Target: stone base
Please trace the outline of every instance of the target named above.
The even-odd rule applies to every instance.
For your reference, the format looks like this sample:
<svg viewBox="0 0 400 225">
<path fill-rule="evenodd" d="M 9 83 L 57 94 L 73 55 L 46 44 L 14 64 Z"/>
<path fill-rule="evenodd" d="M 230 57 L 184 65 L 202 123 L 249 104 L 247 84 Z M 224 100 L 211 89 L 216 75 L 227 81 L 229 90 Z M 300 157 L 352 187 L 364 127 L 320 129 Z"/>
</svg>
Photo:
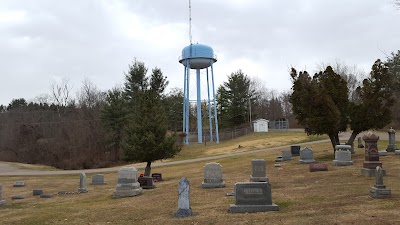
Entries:
<svg viewBox="0 0 400 225">
<path fill-rule="evenodd" d="M 229 209 L 230 212 L 233 213 L 253 213 L 260 212 L 275 211 L 279 211 L 279 206 L 275 204 L 269 205 L 240 205 L 230 204 Z"/>
<path fill-rule="evenodd" d="M 388 145 L 387 149 L 385 150 L 388 152 L 395 152 L 396 149 L 398 149 L 396 145 Z"/>
<path fill-rule="evenodd" d="M 152 186 L 141 186 L 142 189 L 154 189 L 157 187 L 154 185 L 150 185 Z"/>
<path fill-rule="evenodd" d="M 383 151 L 378 151 L 379 156 L 387 156 L 387 151 L 385 150 L 381 150 Z"/>
<path fill-rule="evenodd" d="M 203 180 L 201 187 L 204 188 L 222 188 L 226 186 L 224 180 L 223 182 L 215 183 L 205 183 Z"/>
<path fill-rule="evenodd" d="M 353 162 L 351 161 L 345 161 L 333 160 L 332 164 L 335 166 L 344 166 L 353 165 Z"/>
<path fill-rule="evenodd" d="M 189 209 L 178 209 L 174 216 L 178 218 L 181 218 L 188 217 L 192 216 L 192 212 L 191 208 Z"/>
<path fill-rule="evenodd" d="M 251 174 L 250 177 L 250 182 L 269 182 L 269 181 L 268 177 L 253 177 Z"/>
<path fill-rule="evenodd" d="M 375 177 L 375 175 L 376 169 L 372 169 L 362 168 L 361 171 L 361 175 L 369 177 Z M 383 176 L 387 175 L 386 174 L 386 171 L 383 169 L 382 168 Z"/>
<path fill-rule="evenodd" d="M 0 200 L 0 206 L 1 206 L 6 204 L 5 200 Z"/>
<path fill-rule="evenodd" d="M 382 188 L 371 187 L 370 190 L 370 196 L 373 198 L 387 198 L 391 197 L 391 191 L 390 189 Z"/>
<path fill-rule="evenodd" d="M 382 163 L 378 161 L 364 161 L 363 166 L 363 168 L 367 169 L 371 169 L 375 170 L 377 166 L 382 167 Z"/>
<path fill-rule="evenodd" d="M 79 188 L 78 191 L 78 193 L 86 193 L 87 191 L 87 189 L 85 188 Z"/>
<path fill-rule="evenodd" d="M 317 162 L 314 160 L 304 160 L 300 159 L 299 162 L 303 164 L 308 164 Z"/>
<path fill-rule="evenodd" d="M 113 198 L 117 198 L 130 197 L 136 196 L 142 194 L 143 190 L 140 186 L 139 182 L 134 184 L 117 184 L 117 185 L 113 194 Z"/>
<path fill-rule="evenodd" d="M 400 150 L 395 150 L 395 154 L 398 155 L 400 155 Z"/>
</svg>

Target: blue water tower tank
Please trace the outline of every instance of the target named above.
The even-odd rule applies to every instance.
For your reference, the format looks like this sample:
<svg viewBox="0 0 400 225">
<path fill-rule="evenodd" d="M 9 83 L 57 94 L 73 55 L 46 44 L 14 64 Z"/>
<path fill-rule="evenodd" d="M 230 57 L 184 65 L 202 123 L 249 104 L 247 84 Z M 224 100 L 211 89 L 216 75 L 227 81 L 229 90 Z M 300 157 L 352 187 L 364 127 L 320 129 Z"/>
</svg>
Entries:
<svg viewBox="0 0 400 225">
<path fill-rule="evenodd" d="M 192 44 L 190 45 L 185 47 L 182 51 L 182 55 L 179 60 L 179 62 L 185 66 L 189 64 L 191 69 L 202 69 L 206 68 L 210 66 L 217 61 L 217 59 L 212 48 L 206 45 L 200 44 Z"/>
</svg>

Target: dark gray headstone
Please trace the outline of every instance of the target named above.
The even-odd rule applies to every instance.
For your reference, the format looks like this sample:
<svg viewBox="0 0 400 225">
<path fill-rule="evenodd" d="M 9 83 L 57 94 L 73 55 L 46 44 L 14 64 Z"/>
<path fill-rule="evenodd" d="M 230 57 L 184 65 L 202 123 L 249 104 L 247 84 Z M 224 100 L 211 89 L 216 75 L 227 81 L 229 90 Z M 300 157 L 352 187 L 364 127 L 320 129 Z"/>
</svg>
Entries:
<svg viewBox="0 0 400 225">
<path fill-rule="evenodd" d="M 32 192 L 34 197 L 35 196 L 42 195 L 43 194 L 43 190 L 41 189 L 34 189 Z"/>
<path fill-rule="evenodd" d="M 11 199 L 14 200 L 20 200 L 25 198 L 22 196 L 12 196 Z"/>
<path fill-rule="evenodd" d="M 363 141 L 362 143 L 362 138 L 360 137 L 358 137 L 358 143 L 357 147 L 360 148 L 364 148 Z"/>
<path fill-rule="evenodd" d="M 140 184 L 140 186 L 144 189 L 153 189 L 157 186 L 154 185 L 154 179 L 152 177 L 148 177 L 144 176 L 145 177 L 138 177 L 138 181 Z"/>
<path fill-rule="evenodd" d="M 40 198 L 51 198 L 54 196 L 50 194 L 42 194 L 41 193 Z"/>
<path fill-rule="evenodd" d="M 175 214 L 175 217 L 179 217 L 179 218 L 192 216 L 192 211 L 190 205 L 190 186 L 189 182 L 186 177 L 182 177 L 178 185 L 178 208 Z"/>
<path fill-rule="evenodd" d="M 292 156 L 299 156 L 300 154 L 300 146 L 296 145 L 295 146 L 291 146 L 291 150 Z"/>
<path fill-rule="evenodd" d="M 278 211 L 279 207 L 275 204 L 272 203 L 271 187 L 269 183 L 265 182 L 239 182 L 235 184 L 235 204 L 230 204 L 230 212 L 235 213 L 250 213 L 257 212 L 274 211 Z"/>
</svg>

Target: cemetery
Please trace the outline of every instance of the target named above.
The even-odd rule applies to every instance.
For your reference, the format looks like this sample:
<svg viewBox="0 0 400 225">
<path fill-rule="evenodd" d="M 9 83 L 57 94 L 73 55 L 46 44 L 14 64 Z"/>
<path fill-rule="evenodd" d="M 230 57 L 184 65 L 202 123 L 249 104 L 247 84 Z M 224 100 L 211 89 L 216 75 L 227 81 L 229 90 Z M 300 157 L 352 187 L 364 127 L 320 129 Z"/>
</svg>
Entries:
<svg viewBox="0 0 400 225">
<path fill-rule="evenodd" d="M 367 142 L 377 137 L 369 135 L 362 143 L 368 148 L 354 148 L 355 153 L 341 149 L 339 154 L 334 155 L 328 140 L 295 144 L 300 147 L 299 156 L 292 154 L 292 160 L 283 160 L 278 168 L 274 166 L 276 155 L 282 155 L 288 159 L 292 143 L 282 142 L 281 146 L 234 156 L 210 160 L 206 159 L 198 161 L 153 168 L 151 180 L 151 188 L 147 189 L 143 187 L 139 176 L 144 170 L 143 164 L 126 165 L 112 172 L 91 173 L 87 171 L 75 174 L 63 175 L 29 176 L 0 176 L 0 224 L 265 224 L 268 219 L 268 224 L 395 224 L 399 219 L 396 206 L 400 199 L 400 157 L 393 152 L 388 152 L 387 156 L 377 159 L 377 151 L 388 148 L 389 140 L 380 139 L 376 142 Z M 304 149 L 309 152 L 302 159 L 310 163 L 300 163 L 300 157 Z M 234 153 L 238 142 L 233 142 L 230 153 Z M 360 171 L 365 170 L 376 176 L 365 176 Z M 372 170 L 372 164 L 380 166 Z M 379 136 L 388 135 L 380 131 Z M 250 146 L 245 141 L 243 146 Z M 313 167 L 317 172 L 310 172 Z"/>
</svg>

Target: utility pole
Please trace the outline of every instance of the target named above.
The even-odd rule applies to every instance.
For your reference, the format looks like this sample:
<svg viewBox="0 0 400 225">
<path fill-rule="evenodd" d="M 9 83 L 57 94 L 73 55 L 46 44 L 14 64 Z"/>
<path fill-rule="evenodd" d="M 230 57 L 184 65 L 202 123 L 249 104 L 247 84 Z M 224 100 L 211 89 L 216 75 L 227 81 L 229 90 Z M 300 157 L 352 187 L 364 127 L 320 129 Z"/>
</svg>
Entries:
<svg viewBox="0 0 400 225">
<path fill-rule="evenodd" d="M 248 101 L 249 101 L 249 116 L 250 128 L 252 128 L 252 115 L 251 108 L 251 104 L 250 97 Z"/>
</svg>

